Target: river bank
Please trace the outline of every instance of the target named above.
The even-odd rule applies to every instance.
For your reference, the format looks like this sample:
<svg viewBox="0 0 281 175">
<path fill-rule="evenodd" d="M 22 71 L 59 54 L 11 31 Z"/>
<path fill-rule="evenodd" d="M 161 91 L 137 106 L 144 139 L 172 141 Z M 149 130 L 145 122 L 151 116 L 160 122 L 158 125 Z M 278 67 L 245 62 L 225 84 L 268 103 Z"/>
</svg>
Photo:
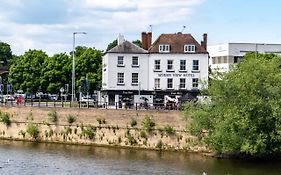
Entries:
<svg viewBox="0 0 281 175">
<path fill-rule="evenodd" d="M 140 111 L 122 110 L 88 109 L 36 108 L 26 107 L 14 107 L 10 108 L 0 108 L 2 114 L 7 113 L 12 123 L 8 126 L 4 123 L 0 123 L 0 137 L 3 139 L 33 141 L 48 142 L 74 144 L 82 144 L 102 146 L 128 147 L 158 150 L 172 150 L 209 153 L 208 149 L 204 146 L 198 146 L 198 142 L 196 138 L 185 132 L 185 127 L 188 122 L 183 119 L 182 114 L 178 111 Z M 75 120 L 72 124 L 68 120 L 71 115 Z M 56 121 L 49 120 L 55 113 Z M 146 119 L 150 119 L 146 123 L 146 128 L 143 123 Z M 134 125 L 131 124 L 134 119 Z M 154 123 L 155 126 L 149 126 Z"/>
</svg>

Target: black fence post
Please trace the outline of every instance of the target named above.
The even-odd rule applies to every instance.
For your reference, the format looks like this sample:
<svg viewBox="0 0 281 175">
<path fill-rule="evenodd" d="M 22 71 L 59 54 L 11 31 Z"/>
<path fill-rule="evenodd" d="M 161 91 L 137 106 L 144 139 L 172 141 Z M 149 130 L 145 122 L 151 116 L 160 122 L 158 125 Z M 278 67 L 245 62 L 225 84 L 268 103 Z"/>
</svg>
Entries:
<svg viewBox="0 0 281 175">
<path fill-rule="evenodd" d="M 136 108 L 138 108 L 137 104 L 138 105 L 136 102 L 136 107 L 135 107 L 137 111 L 138 109 Z"/>
</svg>

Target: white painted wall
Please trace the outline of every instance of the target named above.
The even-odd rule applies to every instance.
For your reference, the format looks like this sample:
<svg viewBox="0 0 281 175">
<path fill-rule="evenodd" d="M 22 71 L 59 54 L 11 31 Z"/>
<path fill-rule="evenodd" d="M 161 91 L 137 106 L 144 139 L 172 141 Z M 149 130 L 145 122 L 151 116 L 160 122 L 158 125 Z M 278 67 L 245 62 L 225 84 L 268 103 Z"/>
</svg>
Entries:
<svg viewBox="0 0 281 175">
<path fill-rule="evenodd" d="M 192 87 L 192 78 L 199 78 L 199 81 L 204 81 L 208 79 L 208 54 L 150 54 L 149 57 L 149 86 L 148 90 L 154 90 L 154 84 L 155 78 L 160 78 L 160 86 L 161 90 L 167 90 L 167 79 L 169 78 L 173 78 L 173 89 L 175 90 L 179 90 L 180 78 L 186 78 L 186 89 L 191 91 Z M 155 72 L 154 69 L 154 60 L 158 60 L 160 59 L 161 61 L 161 68 L 162 72 Z M 200 71 L 196 73 L 192 72 L 193 60 L 199 60 L 199 67 Z M 180 60 L 186 60 L 187 72 L 184 73 L 179 71 L 180 67 Z M 174 66 L 174 72 L 167 72 L 167 60 L 173 60 Z M 170 77 L 160 76 L 163 74 L 167 74 L 172 76 Z M 199 88 L 201 88 L 200 83 L 199 84 Z"/>
<path fill-rule="evenodd" d="M 103 64 L 107 64 L 107 68 L 106 73 L 104 70 L 103 73 L 103 77 L 105 76 L 108 78 L 103 78 L 103 89 L 110 90 L 140 90 L 138 89 L 144 90 L 148 89 L 148 55 L 146 54 L 130 54 L 122 53 L 124 54 L 111 53 L 107 53 L 103 58 L 104 61 Z M 117 85 L 117 73 L 123 73 L 125 74 L 125 78 L 124 80 L 125 84 L 126 85 L 122 86 Z M 139 78 L 140 86 L 132 86 L 131 81 L 132 83 L 132 73 L 137 73 L 139 74 Z M 132 57 L 134 56 L 138 56 L 139 60 L 139 67 L 132 67 Z M 123 56 L 124 58 L 124 67 L 118 67 L 117 64 L 118 56 Z"/>
</svg>

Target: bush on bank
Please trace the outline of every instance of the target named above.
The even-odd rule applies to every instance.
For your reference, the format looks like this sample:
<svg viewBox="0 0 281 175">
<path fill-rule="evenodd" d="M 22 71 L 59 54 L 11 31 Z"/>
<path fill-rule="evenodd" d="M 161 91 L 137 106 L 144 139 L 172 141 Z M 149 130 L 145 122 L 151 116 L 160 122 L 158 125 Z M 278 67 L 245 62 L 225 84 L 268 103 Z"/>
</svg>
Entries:
<svg viewBox="0 0 281 175">
<path fill-rule="evenodd" d="M 281 74 L 281 57 L 271 54 L 260 54 L 250 53 L 245 56 L 244 60 L 237 65 L 233 70 L 218 78 L 212 79 L 209 83 L 209 88 L 207 91 L 211 98 L 211 103 L 204 103 L 187 104 L 185 107 L 185 117 L 193 119 L 187 129 L 193 134 L 197 136 L 212 149 L 218 153 L 229 154 L 244 154 L 252 156 L 276 155 L 281 153 Z"/>
</svg>

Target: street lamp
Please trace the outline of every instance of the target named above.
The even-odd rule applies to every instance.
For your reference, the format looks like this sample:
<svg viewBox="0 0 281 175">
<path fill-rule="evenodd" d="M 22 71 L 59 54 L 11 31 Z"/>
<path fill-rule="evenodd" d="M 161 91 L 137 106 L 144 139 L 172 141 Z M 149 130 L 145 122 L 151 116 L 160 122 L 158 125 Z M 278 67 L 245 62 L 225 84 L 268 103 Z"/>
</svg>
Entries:
<svg viewBox="0 0 281 175">
<path fill-rule="evenodd" d="M 88 34 L 85 32 L 73 32 L 73 47 L 72 58 L 73 56 L 72 61 L 72 95 L 71 100 L 72 102 L 76 99 L 75 94 L 75 36 L 78 34 Z"/>
</svg>

